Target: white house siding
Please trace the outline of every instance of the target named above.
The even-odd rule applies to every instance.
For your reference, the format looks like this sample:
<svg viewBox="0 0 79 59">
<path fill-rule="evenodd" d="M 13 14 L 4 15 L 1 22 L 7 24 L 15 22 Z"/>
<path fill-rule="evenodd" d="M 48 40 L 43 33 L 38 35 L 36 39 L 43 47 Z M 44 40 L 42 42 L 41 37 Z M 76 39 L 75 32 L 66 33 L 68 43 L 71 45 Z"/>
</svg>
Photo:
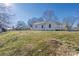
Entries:
<svg viewBox="0 0 79 59">
<path fill-rule="evenodd" d="M 41 28 L 41 25 L 33 25 L 32 28 L 32 30 L 45 30 Z M 36 26 L 37 26 L 37 27 L 36 28 Z"/>
<path fill-rule="evenodd" d="M 60 25 L 60 30 L 65 30 L 65 26 L 64 25 Z"/>
<path fill-rule="evenodd" d="M 50 23 L 49 23 L 45 25 L 45 30 L 55 30 L 55 25 Z M 49 24 L 51 24 L 51 28 L 49 28 Z"/>
<path fill-rule="evenodd" d="M 53 28 L 52 24 L 50 29 L 48 24 L 45 25 L 36 25 L 33 26 L 33 30 L 54 30 L 54 26 Z M 43 28 L 41 27 L 43 26 Z"/>
<path fill-rule="evenodd" d="M 60 30 L 64 29 L 64 26 L 60 24 L 61 25 L 54 24 L 56 23 L 49 22 L 47 23 L 41 23 L 33 24 L 32 29 L 33 30 Z M 49 28 L 49 24 L 51 24 L 51 28 Z M 42 27 L 43 24 L 43 29 Z"/>
</svg>

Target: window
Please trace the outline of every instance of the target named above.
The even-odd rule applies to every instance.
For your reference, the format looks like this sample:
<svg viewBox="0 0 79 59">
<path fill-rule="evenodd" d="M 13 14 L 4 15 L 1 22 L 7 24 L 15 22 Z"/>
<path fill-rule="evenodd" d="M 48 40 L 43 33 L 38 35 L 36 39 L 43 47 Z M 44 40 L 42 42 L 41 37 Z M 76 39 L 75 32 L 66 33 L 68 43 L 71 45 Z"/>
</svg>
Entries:
<svg viewBox="0 0 79 59">
<path fill-rule="evenodd" d="M 32 25 L 29 26 L 32 27 Z"/>
<path fill-rule="evenodd" d="M 43 24 L 41 27 L 43 28 Z"/>
<path fill-rule="evenodd" d="M 51 28 L 51 24 L 49 24 L 49 28 Z"/>
<path fill-rule="evenodd" d="M 34 27 L 37 28 L 37 25 Z"/>
</svg>

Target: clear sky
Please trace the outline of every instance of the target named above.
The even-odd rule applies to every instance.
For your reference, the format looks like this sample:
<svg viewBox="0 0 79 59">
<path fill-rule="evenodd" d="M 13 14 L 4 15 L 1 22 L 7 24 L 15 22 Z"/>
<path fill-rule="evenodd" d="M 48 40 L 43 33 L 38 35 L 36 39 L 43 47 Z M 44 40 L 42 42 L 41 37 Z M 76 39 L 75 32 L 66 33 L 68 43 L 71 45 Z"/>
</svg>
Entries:
<svg viewBox="0 0 79 59">
<path fill-rule="evenodd" d="M 15 25 L 16 21 L 21 20 L 25 21 L 27 23 L 27 22 L 30 18 L 37 17 L 38 18 L 41 17 L 44 11 L 46 11 L 46 10 L 53 10 L 55 12 L 55 15 L 57 16 L 60 21 L 62 20 L 64 17 L 66 17 L 66 16 L 75 16 L 78 15 L 78 13 L 79 11 L 78 11 L 79 10 L 79 4 L 68 4 L 68 3 L 63 3 L 63 4 L 61 3 L 60 4 L 52 3 L 51 4 L 50 3 L 48 4 L 48 3 L 30 3 L 29 5 L 28 3 L 17 3 L 17 4 L 12 4 L 13 5 L 13 8 L 14 10 L 13 10 L 15 13 L 16 14 L 16 19 L 13 22 Z M 78 12 L 77 11 L 78 11 Z"/>
</svg>

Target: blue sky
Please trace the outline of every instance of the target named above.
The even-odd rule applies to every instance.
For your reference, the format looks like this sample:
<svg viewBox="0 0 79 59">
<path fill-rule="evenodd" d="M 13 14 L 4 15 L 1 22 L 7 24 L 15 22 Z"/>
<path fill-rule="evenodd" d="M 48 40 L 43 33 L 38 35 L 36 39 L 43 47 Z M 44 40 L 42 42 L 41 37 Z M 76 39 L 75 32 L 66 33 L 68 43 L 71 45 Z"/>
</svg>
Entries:
<svg viewBox="0 0 79 59">
<path fill-rule="evenodd" d="M 46 3 L 15 3 L 17 4 L 12 4 L 13 6 L 13 10 L 14 8 L 13 12 L 16 14 L 16 18 L 13 22 L 14 24 L 19 20 L 25 21 L 27 24 L 27 22 L 30 18 L 37 17 L 37 18 L 41 17 L 44 11 L 49 10 L 53 10 L 54 11 L 56 16 L 57 16 L 60 21 L 65 17 L 68 16 L 74 16 L 78 15 L 78 12 L 77 12 L 79 9 L 79 4 L 74 4 L 62 3 L 64 4 L 60 3 L 61 4 L 51 3 L 52 4 L 48 3 L 50 4 Z"/>
</svg>

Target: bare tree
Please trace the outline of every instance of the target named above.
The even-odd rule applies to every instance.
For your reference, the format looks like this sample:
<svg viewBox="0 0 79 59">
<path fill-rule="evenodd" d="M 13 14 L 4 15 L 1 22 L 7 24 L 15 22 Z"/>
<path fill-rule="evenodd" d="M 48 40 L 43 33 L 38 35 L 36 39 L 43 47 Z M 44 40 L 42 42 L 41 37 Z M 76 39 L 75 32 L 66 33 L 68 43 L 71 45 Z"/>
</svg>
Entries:
<svg viewBox="0 0 79 59">
<path fill-rule="evenodd" d="M 10 21 L 13 15 L 10 11 L 9 13 L 10 9 L 10 7 L 7 7 L 5 4 L 1 3 L 0 6 L 0 29 L 1 27 L 4 32 L 5 30 L 5 29 L 9 27 Z"/>
<path fill-rule="evenodd" d="M 26 23 L 23 21 L 17 21 L 16 29 L 18 30 L 25 29 L 26 29 Z"/>
<path fill-rule="evenodd" d="M 48 10 L 43 13 L 43 17 L 45 21 L 58 21 L 57 17 L 54 12 L 55 11 L 49 10 Z"/>
<path fill-rule="evenodd" d="M 43 17 L 39 17 L 41 18 L 38 18 L 39 23 L 40 22 L 44 21 Z"/>
<path fill-rule="evenodd" d="M 67 29 L 68 30 L 72 30 L 72 28 L 75 22 L 76 22 L 76 18 L 73 16 L 69 17 L 65 17 L 63 20 L 63 24 L 64 23 Z"/>
<path fill-rule="evenodd" d="M 33 24 L 34 23 L 38 21 L 39 20 L 35 17 L 28 20 L 28 24 L 31 28 Z"/>
<path fill-rule="evenodd" d="M 48 21 L 52 21 L 57 22 L 58 21 L 57 16 L 56 17 L 54 11 L 50 10 L 48 10 L 44 12 L 42 16 L 43 17 L 37 18 L 35 17 L 28 20 L 29 27 L 30 25 L 31 27 L 33 23 L 37 22 Z"/>
</svg>

